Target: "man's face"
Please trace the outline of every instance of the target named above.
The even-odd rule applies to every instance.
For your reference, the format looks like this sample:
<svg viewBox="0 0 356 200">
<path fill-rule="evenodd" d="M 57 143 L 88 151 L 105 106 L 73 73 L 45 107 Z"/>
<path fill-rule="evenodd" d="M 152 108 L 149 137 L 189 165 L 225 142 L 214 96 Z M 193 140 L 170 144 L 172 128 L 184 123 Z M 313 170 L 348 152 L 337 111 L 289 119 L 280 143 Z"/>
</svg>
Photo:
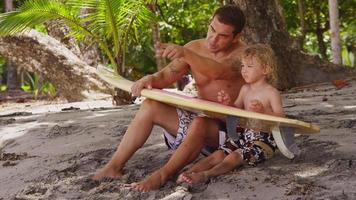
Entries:
<svg viewBox="0 0 356 200">
<path fill-rule="evenodd" d="M 220 22 L 217 18 L 218 17 L 214 17 L 209 25 L 208 29 L 207 38 L 207 46 L 210 51 L 214 53 L 219 52 L 217 51 L 222 51 L 228 48 L 234 43 L 238 41 L 238 35 L 233 35 L 234 28 L 233 26 L 224 24 Z"/>
</svg>

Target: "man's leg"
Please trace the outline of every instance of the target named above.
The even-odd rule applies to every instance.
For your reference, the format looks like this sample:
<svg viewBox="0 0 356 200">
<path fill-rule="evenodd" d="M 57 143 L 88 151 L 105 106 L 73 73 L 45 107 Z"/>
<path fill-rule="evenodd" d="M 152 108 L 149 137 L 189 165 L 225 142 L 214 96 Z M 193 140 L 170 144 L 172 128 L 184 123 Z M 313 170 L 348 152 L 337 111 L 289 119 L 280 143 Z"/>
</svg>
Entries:
<svg viewBox="0 0 356 200">
<path fill-rule="evenodd" d="M 173 154 L 167 163 L 161 168 L 156 171 L 150 176 L 143 181 L 131 184 L 132 187 L 140 191 L 148 191 L 159 188 L 161 186 L 166 182 L 168 178 L 176 173 L 183 168 L 183 167 L 197 158 L 204 145 L 207 144 L 213 147 L 217 148 L 219 143 L 219 134 L 218 136 L 219 129 L 217 121 L 211 119 L 205 118 L 196 117 L 192 122 L 189 127 L 187 131 L 187 135 L 176 151 Z"/>
<path fill-rule="evenodd" d="M 95 180 L 99 180 L 105 177 L 114 178 L 120 178 L 122 175 L 122 170 L 125 164 L 131 157 L 146 141 L 151 133 L 152 129 L 154 125 L 158 125 L 165 129 L 170 133 L 176 133 L 178 126 L 178 116 L 175 108 L 159 102 L 151 100 L 146 99 L 142 104 L 139 110 L 130 124 L 116 151 L 109 162 L 101 169 L 96 172 L 92 179 Z"/>
</svg>

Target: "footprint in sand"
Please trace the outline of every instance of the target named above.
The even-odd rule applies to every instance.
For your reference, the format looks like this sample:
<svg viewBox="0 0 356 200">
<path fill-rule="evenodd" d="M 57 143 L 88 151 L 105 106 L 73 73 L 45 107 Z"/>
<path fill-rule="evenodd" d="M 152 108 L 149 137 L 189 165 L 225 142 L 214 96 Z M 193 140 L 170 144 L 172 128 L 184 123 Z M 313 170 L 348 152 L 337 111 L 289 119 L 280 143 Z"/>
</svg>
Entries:
<svg viewBox="0 0 356 200">
<path fill-rule="evenodd" d="M 62 136 L 71 135 L 75 133 L 77 133 L 80 128 L 80 126 L 78 125 L 66 125 L 62 126 L 58 125 L 54 125 L 51 129 L 50 127 L 49 134 L 48 133 L 47 137 L 52 138 Z"/>
</svg>

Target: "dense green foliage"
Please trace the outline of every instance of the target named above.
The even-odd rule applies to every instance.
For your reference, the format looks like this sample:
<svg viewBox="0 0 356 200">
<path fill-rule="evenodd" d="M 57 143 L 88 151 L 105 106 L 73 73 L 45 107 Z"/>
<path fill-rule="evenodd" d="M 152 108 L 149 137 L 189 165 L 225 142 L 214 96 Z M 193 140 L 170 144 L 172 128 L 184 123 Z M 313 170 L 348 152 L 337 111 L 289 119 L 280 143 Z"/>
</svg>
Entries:
<svg viewBox="0 0 356 200">
<path fill-rule="evenodd" d="M 71 35 L 76 37 L 79 42 L 88 37 L 101 46 L 101 52 L 111 66 L 119 69 L 121 65 L 127 65 L 129 70 L 139 74 L 132 77 L 138 77 L 148 73 L 152 73 L 156 71 L 152 33 L 152 23 L 158 23 L 160 28 L 161 41 L 174 43 L 182 45 L 194 39 L 205 37 L 210 17 L 216 8 L 220 6 L 222 1 L 200 0 L 159 0 L 155 1 L 141 0 L 134 1 L 130 0 L 88 0 L 84 1 L 78 0 L 14 0 L 14 5 L 19 8 L 14 12 L 0 15 L 0 34 L 8 34 L 23 31 L 28 27 L 34 27 L 45 33 L 43 22 L 53 19 L 63 19 L 72 30 Z M 329 24 L 328 1 L 322 0 L 281 0 L 289 34 L 303 39 L 302 47 L 307 53 L 316 54 L 325 59 L 331 60 Z M 356 2 L 352 0 L 339 0 L 340 20 L 340 29 L 343 53 L 343 63 L 349 66 L 354 66 L 356 42 L 356 10 L 355 12 Z M 304 2 L 305 37 L 303 37 L 297 3 Z M 159 9 L 156 13 L 152 13 L 148 8 L 153 4 Z M 4 72 L 4 60 L 0 58 L 0 75 Z M 3 1 L 0 1 L 0 10 L 4 11 Z M 84 9 L 90 11 L 83 15 L 79 12 Z"/>
<path fill-rule="evenodd" d="M 329 18 L 328 1 L 324 0 L 282 0 L 281 2 L 284 9 L 284 13 L 289 33 L 292 35 L 297 37 L 302 35 L 300 15 L 298 13 L 298 2 L 304 2 L 304 10 L 305 30 L 306 34 L 303 46 L 308 53 L 317 54 L 326 59 L 330 60 L 331 56 Z M 355 47 L 356 39 L 356 22 L 355 18 L 356 14 L 356 1 L 350 0 L 339 0 L 339 10 L 340 32 L 343 52 L 343 62 L 345 65 L 352 66 L 354 65 L 354 56 L 350 50 Z M 317 33 L 319 32 L 322 38 L 318 39 Z"/>
<path fill-rule="evenodd" d="M 161 42 L 168 42 L 183 45 L 192 40 L 205 37 L 209 21 L 213 11 L 221 5 L 218 1 L 200 0 L 190 1 L 192 0 L 173 0 L 171 1 L 162 1 L 158 3 L 159 11 L 157 17 L 160 28 Z M 129 45 L 129 55 L 127 64 L 134 67 L 138 71 L 144 73 L 142 74 L 152 73 L 157 70 L 155 65 L 154 50 L 153 45 L 151 24 L 146 24 L 139 36 L 139 44 L 137 45 L 133 44 Z"/>
</svg>

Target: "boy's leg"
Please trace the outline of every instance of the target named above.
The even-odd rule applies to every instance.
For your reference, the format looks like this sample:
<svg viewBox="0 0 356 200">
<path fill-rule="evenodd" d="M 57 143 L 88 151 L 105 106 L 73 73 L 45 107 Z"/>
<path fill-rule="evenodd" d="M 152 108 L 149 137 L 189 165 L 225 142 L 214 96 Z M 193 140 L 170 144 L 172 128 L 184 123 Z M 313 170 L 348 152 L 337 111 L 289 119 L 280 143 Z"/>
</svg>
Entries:
<svg viewBox="0 0 356 200">
<path fill-rule="evenodd" d="M 219 134 L 218 136 L 219 129 L 217 121 L 211 119 L 205 118 L 196 117 L 191 124 L 188 129 L 187 135 L 176 151 L 173 154 L 167 163 L 163 167 L 156 171 L 150 176 L 144 180 L 140 182 L 131 184 L 132 187 L 140 191 L 147 191 L 158 188 L 166 182 L 168 178 L 176 173 L 180 170 L 186 165 L 198 157 L 199 154 L 204 145 L 207 144 L 216 148 L 218 147 L 219 139 Z"/>
<path fill-rule="evenodd" d="M 164 128 L 170 133 L 176 133 L 178 126 L 178 116 L 175 108 L 159 102 L 146 99 L 142 104 L 139 110 L 130 124 L 116 151 L 109 162 L 101 169 L 96 172 L 92 179 L 99 180 L 105 177 L 114 178 L 120 178 L 122 175 L 122 170 L 125 164 L 131 157 L 145 142 L 148 138 L 151 133 L 152 129 L 154 125 L 158 125 Z"/>
<path fill-rule="evenodd" d="M 213 177 L 224 174 L 231 171 L 237 167 L 242 165 L 245 163 L 244 162 L 240 154 L 235 152 L 233 152 L 226 156 L 224 160 L 216 165 L 212 168 L 208 170 L 196 173 L 192 173 L 188 175 L 187 174 L 188 179 L 188 183 L 194 184 L 204 182 L 210 178 Z"/>
<path fill-rule="evenodd" d="M 226 156 L 224 152 L 221 150 L 216 150 L 210 155 L 209 156 L 202 159 L 191 167 L 191 168 L 186 171 L 188 173 L 192 172 L 196 172 L 205 171 L 212 168 L 219 163 L 223 161 Z"/>
<path fill-rule="evenodd" d="M 220 150 L 216 150 L 210 155 L 200 160 L 190 168 L 186 171 L 179 175 L 179 176 L 176 182 L 179 184 L 179 183 L 184 182 L 189 182 L 189 174 L 194 173 L 200 172 L 208 170 L 212 168 L 219 163 L 222 162 L 226 155 L 225 155 L 224 151 Z"/>
</svg>

